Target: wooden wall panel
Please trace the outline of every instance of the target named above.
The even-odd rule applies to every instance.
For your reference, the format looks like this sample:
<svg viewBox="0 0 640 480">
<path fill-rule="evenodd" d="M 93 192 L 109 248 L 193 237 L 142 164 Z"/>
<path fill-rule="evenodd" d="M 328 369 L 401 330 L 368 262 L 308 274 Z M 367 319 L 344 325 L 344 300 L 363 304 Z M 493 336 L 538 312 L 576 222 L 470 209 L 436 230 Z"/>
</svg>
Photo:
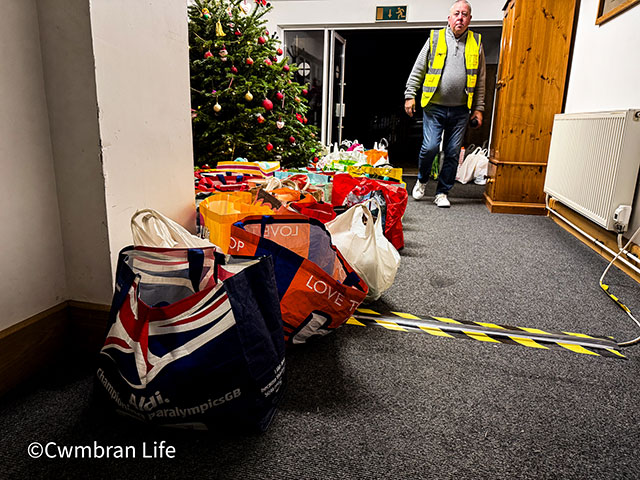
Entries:
<svg viewBox="0 0 640 480">
<path fill-rule="evenodd" d="M 103 342 L 108 320 L 109 306 L 70 301 L 62 303 L 50 309 L 0 332 L 0 397 L 22 384 L 63 356 L 73 355 L 73 359 L 79 362 L 94 362 Z"/>
</svg>

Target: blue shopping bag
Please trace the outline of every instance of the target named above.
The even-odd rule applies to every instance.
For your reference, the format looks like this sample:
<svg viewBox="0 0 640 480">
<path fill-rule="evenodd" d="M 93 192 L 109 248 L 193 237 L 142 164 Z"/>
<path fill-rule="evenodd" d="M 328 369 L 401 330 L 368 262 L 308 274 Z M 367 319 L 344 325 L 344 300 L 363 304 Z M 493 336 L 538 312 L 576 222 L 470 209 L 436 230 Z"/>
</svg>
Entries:
<svg viewBox="0 0 640 480">
<path fill-rule="evenodd" d="M 151 424 L 196 429 L 267 429 L 283 391 L 285 364 L 285 351 L 279 300 L 271 258 L 233 259 L 216 252 L 214 247 L 198 249 L 174 249 L 143 247 L 127 247 L 120 252 L 108 331 L 98 359 L 97 388 L 115 411 Z"/>
</svg>

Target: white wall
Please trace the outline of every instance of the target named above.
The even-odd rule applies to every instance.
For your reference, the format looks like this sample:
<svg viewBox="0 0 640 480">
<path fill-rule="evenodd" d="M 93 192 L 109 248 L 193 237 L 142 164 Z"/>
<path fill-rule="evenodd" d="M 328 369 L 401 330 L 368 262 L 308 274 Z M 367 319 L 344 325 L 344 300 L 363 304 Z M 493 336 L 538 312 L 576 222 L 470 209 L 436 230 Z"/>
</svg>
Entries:
<svg viewBox="0 0 640 480">
<path fill-rule="evenodd" d="M 191 130 L 186 0 L 149 0 L 142 2 L 127 0 L 90 0 L 90 4 L 103 165 L 105 179 L 106 211 L 112 262 L 116 260 L 119 249 L 132 243 L 129 220 L 136 209 L 153 208 L 191 229 L 195 229 L 195 208 Z"/>
<path fill-rule="evenodd" d="M 0 160 L 3 164 L 0 179 L 0 223 L 3 252 L 0 258 L 0 302 L 1 308 L 0 330 L 60 303 L 66 296 L 65 268 L 62 250 L 62 239 L 45 96 L 35 0 L 4 0 L 0 19 L 0 96 L 2 103 L 0 110 Z"/>
<path fill-rule="evenodd" d="M 565 113 L 590 112 L 635 108 L 640 108 L 640 90 L 638 86 L 640 74 L 640 54 L 637 50 L 640 46 L 640 6 L 633 7 L 599 26 L 595 25 L 599 0 L 582 0 L 579 15 L 565 109 Z"/>
<path fill-rule="evenodd" d="M 368 24 L 373 26 L 390 27 L 397 28 L 404 25 L 444 25 L 447 18 L 453 0 L 412 0 L 379 2 L 379 0 L 270 0 L 274 7 L 269 17 L 270 30 L 275 31 L 275 26 L 283 27 L 307 25 L 324 26 L 339 26 Z M 473 9 L 473 25 L 502 25 L 502 8 L 505 4 L 505 0 L 476 0 L 471 2 Z M 393 5 L 407 6 L 407 22 L 375 22 L 376 6 L 395 6 Z"/>
<path fill-rule="evenodd" d="M 638 51 L 640 44 L 640 5 L 635 6 L 599 26 L 595 25 L 599 0 L 582 0 L 579 14 L 565 108 L 565 113 L 595 112 L 613 110 L 640 109 L 640 88 L 638 88 L 640 75 L 640 55 Z M 640 181 L 637 186 L 629 233 L 640 227 Z"/>
</svg>

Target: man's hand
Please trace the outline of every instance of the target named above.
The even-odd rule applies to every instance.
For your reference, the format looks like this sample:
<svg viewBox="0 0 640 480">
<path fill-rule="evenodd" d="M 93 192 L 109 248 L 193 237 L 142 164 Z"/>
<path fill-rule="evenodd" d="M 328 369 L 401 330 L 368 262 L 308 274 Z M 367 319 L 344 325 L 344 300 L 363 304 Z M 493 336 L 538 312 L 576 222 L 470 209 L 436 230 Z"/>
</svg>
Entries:
<svg viewBox="0 0 640 480">
<path fill-rule="evenodd" d="M 415 110 L 415 98 L 405 99 L 405 103 L 404 107 L 405 111 L 409 117 L 413 117 Z"/>
<path fill-rule="evenodd" d="M 471 127 L 476 129 L 481 127 L 483 122 L 483 113 L 480 111 L 475 110 L 472 114 L 470 118 L 470 124 L 473 126 Z M 476 120 L 477 124 L 474 125 L 474 119 Z"/>
</svg>

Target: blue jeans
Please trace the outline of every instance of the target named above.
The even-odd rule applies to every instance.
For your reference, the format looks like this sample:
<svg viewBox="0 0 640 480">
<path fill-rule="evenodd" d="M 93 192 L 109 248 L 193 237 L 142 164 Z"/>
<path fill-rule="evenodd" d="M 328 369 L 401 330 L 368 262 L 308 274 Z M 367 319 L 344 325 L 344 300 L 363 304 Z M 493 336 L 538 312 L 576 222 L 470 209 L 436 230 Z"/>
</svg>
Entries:
<svg viewBox="0 0 640 480">
<path fill-rule="evenodd" d="M 442 193 L 447 194 L 454 184 L 463 138 L 469 118 L 469 109 L 465 106 L 448 107 L 434 104 L 426 106 L 423 110 L 423 142 L 419 153 L 418 172 L 418 180 L 423 183 L 428 180 L 434 158 L 439 153 L 441 140 L 443 138 L 444 159 L 436 190 L 436 194 Z"/>
</svg>

